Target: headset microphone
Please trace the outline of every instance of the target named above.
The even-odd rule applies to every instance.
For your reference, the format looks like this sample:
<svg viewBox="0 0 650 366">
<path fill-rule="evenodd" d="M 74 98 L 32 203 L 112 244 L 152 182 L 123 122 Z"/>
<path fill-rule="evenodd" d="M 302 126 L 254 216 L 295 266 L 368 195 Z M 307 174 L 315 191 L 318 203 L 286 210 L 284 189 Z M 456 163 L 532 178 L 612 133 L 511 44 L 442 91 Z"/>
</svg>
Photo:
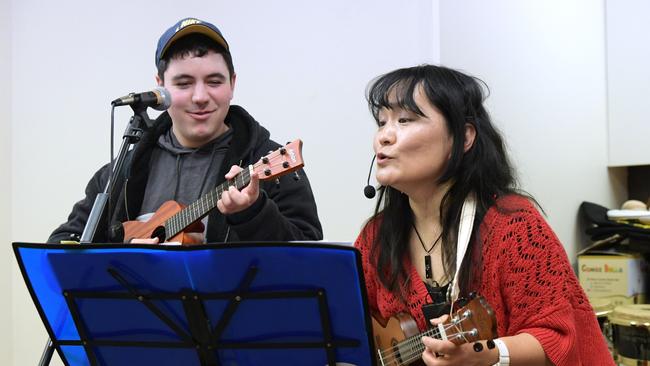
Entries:
<svg viewBox="0 0 650 366">
<path fill-rule="evenodd" d="M 375 197 L 376 191 L 375 187 L 371 185 L 370 184 L 370 178 L 376 155 L 373 155 L 373 157 L 371 163 L 367 180 L 367 184 L 364 188 L 364 194 L 366 198 L 371 199 Z"/>
</svg>

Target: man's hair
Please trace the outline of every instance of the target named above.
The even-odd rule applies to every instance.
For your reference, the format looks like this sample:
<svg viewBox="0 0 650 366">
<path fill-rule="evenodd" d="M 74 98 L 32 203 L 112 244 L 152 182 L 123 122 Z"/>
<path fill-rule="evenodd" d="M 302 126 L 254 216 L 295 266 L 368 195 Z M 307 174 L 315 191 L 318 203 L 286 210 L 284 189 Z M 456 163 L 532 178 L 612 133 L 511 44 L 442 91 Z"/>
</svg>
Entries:
<svg viewBox="0 0 650 366">
<path fill-rule="evenodd" d="M 231 81 L 234 74 L 234 68 L 230 52 L 222 46 L 207 36 L 200 34 L 190 34 L 178 40 L 171 45 L 158 63 L 157 68 L 159 77 L 164 83 L 164 73 L 168 68 L 170 60 L 184 58 L 189 56 L 194 57 L 202 57 L 211 51 L 222 55 L 227 65 L 229 72 L 229 78 Z"/>
</svg>

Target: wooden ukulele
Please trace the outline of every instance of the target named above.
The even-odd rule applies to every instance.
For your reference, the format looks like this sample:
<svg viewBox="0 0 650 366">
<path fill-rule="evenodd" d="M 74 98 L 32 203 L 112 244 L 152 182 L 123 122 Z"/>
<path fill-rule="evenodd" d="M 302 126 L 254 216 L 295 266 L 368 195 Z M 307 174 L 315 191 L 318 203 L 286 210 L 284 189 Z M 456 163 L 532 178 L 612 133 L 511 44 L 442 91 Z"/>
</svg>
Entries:
<svg viewBox="0 0 650 366">
<path fill-rule="evenodd" d="M 401 313 L 389 319 L 382 319 L 374 315 L 372 320 L 373 332 L 377 354 L 377 364 L 383 366 L 396 366 L 409 365 L 419 361 L 421 365 L 421 357 L 425 347 L 421 340 L 422 335 L 440 339 L 446 339 L 456 344 L 468 343 L 480 340 L 490 340 L 496 337 L 496 318 L 492 309 L 484 298 L 480 296 L 470 295 L 471 299 L 465 306 L 455 312 L 454 316 L 443 323 L 420 334 L 415 320 L 409 314 Z"/>
<path fill-rule="evenodd" d="M 185 244 L 199 244 L 194 237 L 186 234 L 192 232 L 199 232 L 203 230 L 203 226 L 200 220 L 216 207 L 218 201 L 222 195 L 231 185 L 240 190 L 249 184 L 252 175 L 256 174 L 260 180 L 270 180 L 292 172 L 305 166 L 301 156 L 302 140 L 295 140 L 261 158 L 258 162 L 245 168 L 232 179 L 224 182 L 189 205 L 185 206 L 172 200 L 164 202 L 161 206 L 147 222 L 134 221 L 123 222 L 125 243 L 135 238 L 159 238 L 159 242 L 179 242 Z"/>
</svg>

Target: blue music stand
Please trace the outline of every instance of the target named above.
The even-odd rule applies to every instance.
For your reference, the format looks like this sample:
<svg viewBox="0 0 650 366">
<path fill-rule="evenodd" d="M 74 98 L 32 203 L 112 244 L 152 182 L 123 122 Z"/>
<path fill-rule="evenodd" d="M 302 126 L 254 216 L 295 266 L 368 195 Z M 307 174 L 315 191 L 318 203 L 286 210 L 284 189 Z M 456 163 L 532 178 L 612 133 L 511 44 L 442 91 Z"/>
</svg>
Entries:
<svg viewBox="0 0 650 366">
<path fill-rule="evenodd" d="M 376 365 L 372 347 L 372 334 L 359 253 L 351 246 L 321 243 L 279 243 L 243 243 L 194 246 L 99 244 L 73 245 L 13 243 L 14 251 L 29 291 L 57 351 L 66 365 L 124 365 L 128 364 L 237 366 L 252 365 Z"/>
</svg>

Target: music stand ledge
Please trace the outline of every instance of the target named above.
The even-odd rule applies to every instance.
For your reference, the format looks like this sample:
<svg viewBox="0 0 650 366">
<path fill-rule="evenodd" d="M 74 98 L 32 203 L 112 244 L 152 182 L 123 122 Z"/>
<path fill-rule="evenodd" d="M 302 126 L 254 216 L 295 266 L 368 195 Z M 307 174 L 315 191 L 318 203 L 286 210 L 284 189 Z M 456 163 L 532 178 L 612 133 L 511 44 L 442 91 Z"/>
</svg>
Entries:
<svg viewBox="0 0 650 366">
<path fill-rule="evenodd" d="M 30 293 L 56 350 L 66 365 L 120 365 L 129 364 L 237 366 L 250 365 L 335 365 L 339 363 L 361 366 L 376 364 L 372 347 L 372 335 L 359 252 L 350 246 L 322 243 L 275 243 L 220 244 L 186 247 L 181 246 L 104 244 L 72 245 L 13 243 L 14 251 Z"/>
</svg>

